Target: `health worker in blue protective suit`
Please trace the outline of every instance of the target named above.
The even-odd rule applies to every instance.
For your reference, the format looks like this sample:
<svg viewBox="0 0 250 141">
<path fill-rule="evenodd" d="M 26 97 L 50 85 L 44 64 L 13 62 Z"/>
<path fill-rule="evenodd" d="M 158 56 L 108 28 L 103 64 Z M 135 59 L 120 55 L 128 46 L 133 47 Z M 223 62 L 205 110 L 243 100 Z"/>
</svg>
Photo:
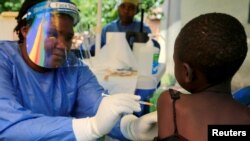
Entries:
<svg viewBox="0 0 250 141">
<path fill-rule="evenodd" d="M 117 8 L 118 15 L 118 19 L 115 20 L 103 27 L 101 33 L 101 47 L 103 47 L 106 43 L 106 36 L 107 32 L 141 32 L 140 30 L 141 26 L 141 22 L 134 19 L 134 16 L 139 12 L 139 8 L 140 0 L 119 0 L 117 6 L 118 4 L 118 10 Z M 147 25 L 143 23 L 143 32 L 147 33 L 151 33 L 151 29 Z M 95 46 L 93 46 L 90 51 L 93 56 L 95 55 Z M 161 48 L 160 47 L 159 43 L 154 40 L 154 45 L 159 48 Z"/>
<path fill-rule="evenodd" d="M 118 14 L 119 18 L 115 20 L 103 27 L 101 34 L 101 42 L 103 45 L 106 44 L 106 33 L 109 32 L 140 32 L 140 30 L 141 22 L 134 19 L 134 17 L 139 11 L 139 0 L 119 0 L 118 7 Z M 143 32 L 150 33 L 151 33 L 151 29 L 145 24 L 143 24 Z"/>
<path fill-rule="evenodd" d="M 77 59 L 70 51 L 72 40 L 74 34 L 73 27 L 79 22 L 78 8 L 68 0 L 49 1 L 41 0 L 25 0 L 17 17 L 17 25 L 14 30 L 18 35 L 20 41 L 0 41 L 0 135 L 0 140 L 4 140 L 11 141 L 15 140 L 22 141 L 36 141 L 40 140 L 47 141 L 84 141 L 95 140 L 107 134 L 120 140 L 151 140 L 157 133 L 157 121 L 156 112 L 144 116 L 139 118 L 135 117 L 131 113 L 140 111 L 139 97 L 131 94 L 118 94 L 106 97 L 101 96 L 104 90 L 98 83 L 96 78 L 87 66 L 83 64 L 81 60 Z"/>
</svg>

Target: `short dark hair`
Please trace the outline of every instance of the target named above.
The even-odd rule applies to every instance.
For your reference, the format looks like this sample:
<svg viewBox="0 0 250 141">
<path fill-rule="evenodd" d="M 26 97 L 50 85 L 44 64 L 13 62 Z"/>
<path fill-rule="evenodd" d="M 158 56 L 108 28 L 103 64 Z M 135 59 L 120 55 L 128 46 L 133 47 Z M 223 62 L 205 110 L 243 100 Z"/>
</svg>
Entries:
<svg viewBox="0 0 250 141">
<path fill-rule="evenodd" d="M 24 3 L 23 3 L 21 8 L 20 8 L 18 16 L 16 17 L 17 25 L 14 29 L 14 32 L 16 32 L 19 38 L 19 41 L 17 42 L 22 43 L 24 39 L 24 38 L 21 33 L 20 31 L 22 29 L 20 28 L 28 24 L 28 22 L 31 22 L 32 24 L 33 19 L 32 19 L 29 21 L 28 21 L 24 18 L 23 18 L 26 13 L 27 15 L 28 10 L 35 5 L 41 2 L 49 1 L 47 0 L 25 0 Z M 70 1 L 71 0 L 57 0 L 57 1 L 70 3 L 73 4 L 75 4 Z"/>
<path fill-rule="evenodd" d="M 247 47 L 247 39 L 245 31 L 243 26 L 237 19 L 230 15 L 222 13 L 210 13 L 201 15 L 193 19 L 184 26 L 181 30 L 175 42 L 175 49 L 177 57 L 183 62 L 187 62 L 190 66 L 199 70 L 204 74 L 206 78 L 209 83 L 217 83 L 231 79 L 240 67 L 242 64 L 246 56 L 248 48 Z"/>
<path fill-rule="evenodd" d="M 26 19 L 22 19 L 25 14 L 27 13 L 28 9 L 35 5 L 36 4 L 47 0 L 25 0 L 24 3 L 23 3 L 21 8 L 20 8 L 18 16 L 16 18 L 17 24 L 15 28 L 14 27 L 14 32 L 16 32 L 19 38 L 19 43 L 22 43 L 24 38 L 21 33 L 20 31 L 21 27 L 25 26 L 26 24 L 27 26 L 27 22 Z"/>
</svg>

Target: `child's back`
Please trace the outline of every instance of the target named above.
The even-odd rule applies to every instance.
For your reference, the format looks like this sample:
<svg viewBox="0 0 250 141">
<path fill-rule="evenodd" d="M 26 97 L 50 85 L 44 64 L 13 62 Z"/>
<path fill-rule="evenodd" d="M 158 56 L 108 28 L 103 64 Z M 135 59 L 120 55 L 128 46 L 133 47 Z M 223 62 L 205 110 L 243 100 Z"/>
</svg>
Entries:
<svg viewBox="0 0 250 141">
<path fill-rule="evenodd" d="M 192 20 L 183 27 L 176 40 L 174 52 L 175 70 L 175 75 L 177 80 L 182 87 L 192 94 L 180 94 L 180 98 L 174 101 L 168 91 L 162 93 L 158 100 L 157 111 L 158 109 L 159 138 L 163 139 L 174 134 L 175 128 L 174 123 L 176 118 L 176 129 L 178 130 L 178 134 L 191 141 L 206 141 L 208 138 L 208 125 L 231 125 L 250 124 L 250 108 L 242 105 L 234 100 L 231 93 L 231 80 L 236 71 L 237 71 L 246 57 L 247 49 L 246 34 L 243 27 L 238 20 L 229 15 L 216 13 L 202 15 Z"/>
</svg>

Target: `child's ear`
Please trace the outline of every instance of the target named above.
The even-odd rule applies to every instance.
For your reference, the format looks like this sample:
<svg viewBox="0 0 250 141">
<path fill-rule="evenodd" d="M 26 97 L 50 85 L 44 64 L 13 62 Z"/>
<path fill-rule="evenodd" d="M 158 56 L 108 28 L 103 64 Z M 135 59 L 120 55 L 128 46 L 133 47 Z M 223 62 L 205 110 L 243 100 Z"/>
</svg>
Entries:
<svg viewBox="0 0 250 141">
<path fill-rule="evenodd" d="M 194 76 L 193 69 L 191 68 L 189 64 L 185 63 L 183 63 L 185 72 L 185 77 L 184 81 L 187 83 L 189 83 L 193 81 L 194 80 Z"/>
</svg>

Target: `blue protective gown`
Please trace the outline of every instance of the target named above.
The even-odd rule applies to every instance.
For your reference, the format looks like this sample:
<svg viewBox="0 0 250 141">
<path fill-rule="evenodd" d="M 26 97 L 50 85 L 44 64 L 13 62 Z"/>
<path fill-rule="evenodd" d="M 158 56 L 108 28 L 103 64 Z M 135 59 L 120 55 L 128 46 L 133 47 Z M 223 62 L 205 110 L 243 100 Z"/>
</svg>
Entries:
<svg viewBox="0 0 250 141">
<path fill-rule="evenodd" d="M 245 86 L 247 87 L 244 87 L 238 90 L 233 93 L 233 98 L 237 101 L 245 105 L 250 106 L 250 86 Z"/>
<path fill-rule="evenodd" d="M 0 120 L 0 140 L 7 140 L 12 141 L 16 140 L 21 141 L 33 141 L 42 140 L 51 141 L 49 140 L 58 141 L 74 141 L 75 139 L 74 133 L 72 127 L 72 117 L 90 117 L 95 115 L 102 98 L 101 93 L 103 92 L 103 88 L 98 83 L 96 78 L 87 66 L 84 66 L 72 68 L 61 68 L 50 72 L 42 73 L 37 72 L 30 68 L 24 61 L 21 56 L 17 42 L 9 41 L 0 41 Z M 109 136 L 120 138 L 124 138 L 119 129 L 119 122 Z"/>
</svg>

